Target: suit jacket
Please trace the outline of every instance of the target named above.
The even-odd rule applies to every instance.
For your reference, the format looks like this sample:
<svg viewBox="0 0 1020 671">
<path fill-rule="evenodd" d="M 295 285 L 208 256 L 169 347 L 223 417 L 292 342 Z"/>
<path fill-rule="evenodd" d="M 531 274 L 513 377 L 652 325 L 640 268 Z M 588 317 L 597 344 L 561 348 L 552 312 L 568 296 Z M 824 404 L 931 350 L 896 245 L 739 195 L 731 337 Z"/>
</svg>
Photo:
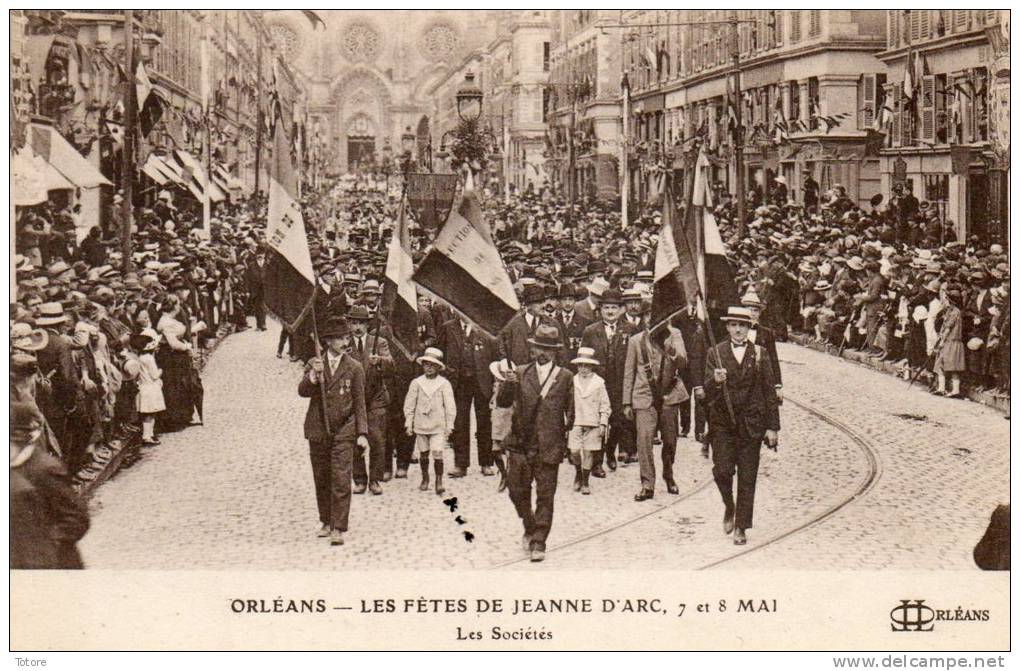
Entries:
<svg viewBox="0 0 1020 671">
<path fill-rule="evenodd" d="M 40 408 L 49 423 L 58 431 L 62 430 L 59 422 L 76 406 L 79 381 L 77 371 L 69 344 L 66 337 L 48 329 L 49 338 L 46 347 L 37 353 L 38 366 L 42 376 L 49 377 L 51 384 L 51 392 L 45 403 L 40 404 Z"/>
<path fill-rule="evenodd" d="M 575 312 L 590 323 L 599 318 L 598 309 L 597 307 L 593 307 L 590 302 L 590 297 L 583 299 L 575 304 Z"/>
<path fill-rule="evenodd" d="M 356 349 L 355 339 L 352 333 L 350 354 L 360 363 L 365 375 L 365 390 L 366 408 L 370 410 L 384 408 L 390 403 L 390 391 L 395 368 L 388 341 L 384 338 L 371 334 L 366 334 L 363 351 L 359 355 Z M 374 349 L 376 355 L 382 360 L 376 364 L 369 363 Z"/>
<path fill-rule="evenodd" d="M 676 331 L 666 338 L 664 359 L 664 350 L 652 343 L 647 331 L 642 331 L 631 336 L 628 341 L 623 384 L 623 405 L 629 405 L 636 409 L 646 409 L 654 407 L 653 389 L 643 365 L 642 351 L 644 351 L 653 377 L 657 379 L 655 395 L 661 397 L 663 405 L 678 405 L 689 398 L 688 392 L 677 374 L 687 366 L 687 357 L 681 332 Z"/>
<path fill-rule="evenodd" d="M 529 327 L 524 310 L 514 317 L 500 333 L 500 338 L 503 355 L 507 357 L 516 365 L 523 366 L 531 360 L 530 349 L 527 340 L 532 337 L 538 324 L 545 323 L 557 324 L 540 315 Z"/>
<path fill-rule="evenodd" d="M 509 393 L 514 394 L 510 436 L 508 448 L 512 451 L 525 454 L 537 453 L 545 464 L 558 464 L 562 459 L 567 447 L 566 432 L 573 423 L 573 373 L 562 367 L 558 367 L 557 377 L 551 384 L 545 398 L 540 397 L 541 386 L 536 366 L 532 363 L 518 370 L 519 384 L 502 387 Z"/>
<path fill-rule="evenodd" d="M 443 352 L 447 368 L 446 375 L 455 387 L 465 380 L 465 376 L 470 375 L 472 370 L 479 389 L 486 399 L 491 397 L 493 385 L 493 377 L 489 369 L 489 364 L 498 359 L 497 341 L 473 326 L 470 334 L 466 336 L 459 317 L 445 322 L 440 331 L 439 347 Z"/>
<path fill-rule="evenodd" d="M 749 438 L 761 437 L 767 429 L 779 431 L 780 427 L 779 408 L 773 376 L 773 368 L 766 350 L 749 342 L 741 364 L 736 361 L 729 339 L 710 350 L 706 358 L 704 380 L 710 427 L 739 432 Z M 714 381 L 714 370 L 719 365 L 727 370 L 726 386 L 733 408 L 736 425 L 731 421 L 721 384 Z"/>
<path fill-rule="evenodd" d="M 591 322 L 578 313 L 575 309 L 570 316 L 569 321 L 565 319 L 563 313 L 558 313 L 556 322 L 565 341 L 565 346 L 561 353 L 561 364 L 566 366 L 573 370 L 573 366 L 569 363 L 574 357 L 582 339 L 584 330 Z"/>
<path fill-rule="evenodd" d="M 706 351 L 706 334 L 703 326 L 697 318 L 688 314 L 683 314 L 679 320 L 678 326 L 681 331 L 688 360 L 688 366 L 680 373 L 689 389 L 703 386 L 704 363 Z"/>
<path fill-rule="evenodd" d="M 782 378 L 776 346 L 774 333 L 770 328 L 759 325 L 752 329 L 754 335 L 753 342 L 765 349 L 768 354 L 772 368 L 774 385 L 782 386 Z M 749 340 L 751 340 L 751 334 L 749 331 Z"/>
<path fill-rule="evenodd" d="M 353 440 L 359 435 L 367 435 L 368 429 L 365 396 L 365 384 L 364 371 L 356 359 L 344 353 L 335 373 L 329 372 L 329 384 L 326 390 L 326 406 L 328 410 L 329 425 L 333 435 L 333 440 Z M 312 382 L 310 367 L 305 373 L 298 387 L 299 396 L 310 399 L 304 423 L 304 437 L 310 441 L 326 441 L 326 436 L 322 410 L 322 395 L 320 391 L 321 380 Z M 324 360 L 324 366 L 328 367 L 329 363 Z"/>
<path fill-rule="evenodd" d="M 608 392 L 615 408 L 622 402 L 624 372 L 628 339 L 633 334 L 628 325 L 621 321 L 617 322 L 615 336 L 611 342 L 607 339 L 603 321 L 599 320 L 586 327 L 582 336 L 582 346 L 594 348 L 595 357 L 601 364 L 597 372 L 605 379 Z"/>
<path fill-rule="evenodd" d="M 43 445 L 37 444 L 26 460 L 10 469 L 10 569 L 82 569 L 83 564 L 75 544 L 85 535 L 89 527 L 88 509 L 79 497 L 63 464 L 54 456 L 46 452 Z"/>
<path fill-rule="evenodd" d="M 260 268 L 256 262 L 252 262 L 245 270 L 245 279 L 251 300 L 256 301 L 260 301 L 264 299 L 264 274 L 265 268 Z M 195 295 L 194 290 L 190 294 Z"/>
</svg>

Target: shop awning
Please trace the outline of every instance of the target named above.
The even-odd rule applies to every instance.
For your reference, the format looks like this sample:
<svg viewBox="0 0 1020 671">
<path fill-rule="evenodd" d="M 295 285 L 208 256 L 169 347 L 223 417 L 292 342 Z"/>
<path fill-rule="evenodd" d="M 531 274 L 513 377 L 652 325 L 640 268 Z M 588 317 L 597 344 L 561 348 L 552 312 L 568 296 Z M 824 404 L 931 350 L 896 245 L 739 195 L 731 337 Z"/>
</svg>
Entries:
<svg viewBox="0 0 1020 671">
<path fill-rule="evenodd" d="M 214 180 L 224 191 L 238 191 L 243 190 L 244 186 L 242 182 L 229 172 L 229 170 L 222 164 L 215 164 L 213 171 L 213 176 Z"/>
<path fill-rule="evenodd" d="M 183 179 L 176 170 L 168 165 L 164 157 L 151 153 L 147 158 L 145 163 L 142 168 L 142 171 L 160 186 L 164 186 L 169 183 L 184 185 Z"/>
<path fill-rule="evenodd" d="M 30 143 L 33 151 L 65 177 L 74 186 L 87 189 L 105 185 L 112 185 L 95 166 L 91 164 L 55 129 L 49 126 L 33 123 L 31 127 Z"/>
<path fill-rule="evenodd" d="M 65 178 L 54 168 L 37 155 L 28 147 L 24 147 L 22 150 L 12 155 L 10 168 L 12 181 L 11 188 L 15 206 L 27 206 L 34 205 L 47 201 L 48 192 L 52 190 L 73 189 L 74 185 Z"/>
<path fill-rule="evenodd" d="M 188 153 L 180 150 L 174 150 L 172 155 L 174 159 L 166 161 L 167 165 L 172 167 L 180 177 L 182 182 L 195 197 L 200 201 L 204 200 L 207 184 L 209 191 L 209 197 L 212 202 L 220 202 L 226 199 L 224 191 L 213 182 L 206 178 L 206 173 L 200 162 L 195 157 Z"/>
</svg>

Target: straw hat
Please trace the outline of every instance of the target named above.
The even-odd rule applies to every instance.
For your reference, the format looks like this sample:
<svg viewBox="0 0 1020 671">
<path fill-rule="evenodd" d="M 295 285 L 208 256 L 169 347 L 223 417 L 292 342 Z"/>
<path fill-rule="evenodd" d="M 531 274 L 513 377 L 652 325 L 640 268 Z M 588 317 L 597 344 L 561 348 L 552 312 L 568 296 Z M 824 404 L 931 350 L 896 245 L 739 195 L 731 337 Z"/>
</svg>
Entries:
<svg viewBox="0 0 1020 671">
<path fill-rule="evenodd" d="M 751 324 L 753 321 L 752 314 L 748 308 L 740 306 L 732 306 L 727 309 L 727 314 L 721 317 L 721 321 L 726 322 L 731 322 Z"/>
<path fill-rule="evenodd" d="M 436 365 L 441 369 L 445 369 L 445 365 L 443 361 L 443 353 L 440 349 L 433 347 L 429 347 L 424 351 L 423 355 L 417 358 L 417 363 L 421 364 L 426 363 L 430 363 Z"/>
<path fill-rule="evenodd" d="M 10 335 L 11 341 L 11 347 L 27 352 L 32 352 L 44 349 L 48 343 L 48 333 L 41 329 L 33 329 L 29 324 L 22 322 L 18 322 L 12 327 Z"/>
<path fill-rule="evenodd" d="M 594 366 L 600 365 L 600 362 L 595 357 L 595 352 L 594 348 L 586 347 L 580 347 L 575 358 L 570 362 L 573 364 L 586 364 Z"/>
<path fill-rule="evenodd" d="M 502 359 L 500 360 L 494 361 L 489 364 L 489 369 L 494 378 L 500 381 L 505 381 L 507 373 L 516 369 L 515 364 L 507 359 Z"/>
<path fill-rule="evenodd" d="M 56 302 L 48 302 L 39 305 L 39 316 L 36 320 L 37 325 L 42 326 L 56 325 L 67 321 L 67 317 L 64 312 L 62 303 Z"/>
</svg>

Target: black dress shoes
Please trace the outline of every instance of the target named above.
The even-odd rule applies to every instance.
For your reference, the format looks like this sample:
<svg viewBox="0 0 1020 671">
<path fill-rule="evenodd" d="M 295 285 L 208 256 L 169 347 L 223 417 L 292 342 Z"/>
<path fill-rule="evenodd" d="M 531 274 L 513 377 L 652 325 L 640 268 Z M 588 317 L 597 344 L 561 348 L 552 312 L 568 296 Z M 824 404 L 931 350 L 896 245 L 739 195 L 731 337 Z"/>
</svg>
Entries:
<svg viewBox="0 0 1020 671">
<path fill-rule="evenodd" d="M 456 467 L 448 473 L 448 477 L 455 478 L 460 478 L 465 477 L 466 473 L 465 469 L 460 468 Z"/>
<path fill-rule="evenodd" d="M 679 495 L 679 489 L 675 482 L 671 480 L 666 482 L 667 492 L 672 495 Z"/>
<path fill-rule="evenodd" d="M 607 473 L 603 470 L 601 466 L 594 466 L 591 472 L 591 476 L 598 478 L 605 478 Z"/>
<path fill-rule="evenodd" d="M 642 489 L 639 493 L 635 495 L 634 500 L 639 502 L 651 499 L 654 497 L 654 491 L 646 489 Z"/>
<path fill-rule="evenodd" d="M 733 541 L 735 545 L 746 545 L 747 541 L 746 535 L 744 529 L 736 528 L 734 534 L 734 539 Z"/>
<path fill-rule="evenodd" d="M 724 533 L 728 535 L 734 531 L 734 509 L 726 509 L 724 513 L 723 526 Z"/>
<path fill-rule="evenodd" d="M 355 494 L 364 494 L 368 486 L 364 483 L 357 483 L 353 486 L 352 493 Z"/>
<path fill-rule="evenodd" d="M 617 463 L 616 456 L 612 454 L 606 454 L 606 464 L 611 471 L 616 471 L 617 467 Z"/>
</svg>

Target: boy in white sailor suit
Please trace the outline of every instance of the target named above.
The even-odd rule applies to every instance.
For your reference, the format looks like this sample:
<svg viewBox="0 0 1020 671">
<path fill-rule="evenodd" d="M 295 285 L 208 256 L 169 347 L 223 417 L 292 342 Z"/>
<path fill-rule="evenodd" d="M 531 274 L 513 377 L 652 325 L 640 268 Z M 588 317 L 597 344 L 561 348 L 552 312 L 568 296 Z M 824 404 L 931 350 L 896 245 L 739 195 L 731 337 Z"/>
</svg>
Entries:
<svg viewBox="0 0 1020 671">
<path fill-rule="evenodd" d="M 423 368 L 424 374 L 411 381 L 404 403 L 404 412 L 407 434 L 414 437 L 422 473 L 422 480 L 419 489 L 426 492 L 429 488 L 429 454 L 434 455 L 435 489 L 437 496 L 445 491 L 443 484 L 443 451 L 454 428 L 456 417 L 456 404 L 452 386 L 448 379 L 438 374 L 445 368 L 442 351 L 437 348 L 430 347 L 416 360 Z"/>
<path fill-rule="evenodd" d="M 593 369 L 601 364 L 595 357 L 594 349 L 589 347 L 580 347 L 575 358 L 570 362 L 578 369 L 573 380 L 574 408 L 574 423 L 568 434 L 568 447 L 570 458 L 576 469 L 574 484 L 574 490 L 586 495 L 590 494 L 589 478 L 593 463 L 593 454 L 602 449 L 603 440 L 607 430 L 611 409 L 610 399 L 603 379 Z"/>
</svg>

